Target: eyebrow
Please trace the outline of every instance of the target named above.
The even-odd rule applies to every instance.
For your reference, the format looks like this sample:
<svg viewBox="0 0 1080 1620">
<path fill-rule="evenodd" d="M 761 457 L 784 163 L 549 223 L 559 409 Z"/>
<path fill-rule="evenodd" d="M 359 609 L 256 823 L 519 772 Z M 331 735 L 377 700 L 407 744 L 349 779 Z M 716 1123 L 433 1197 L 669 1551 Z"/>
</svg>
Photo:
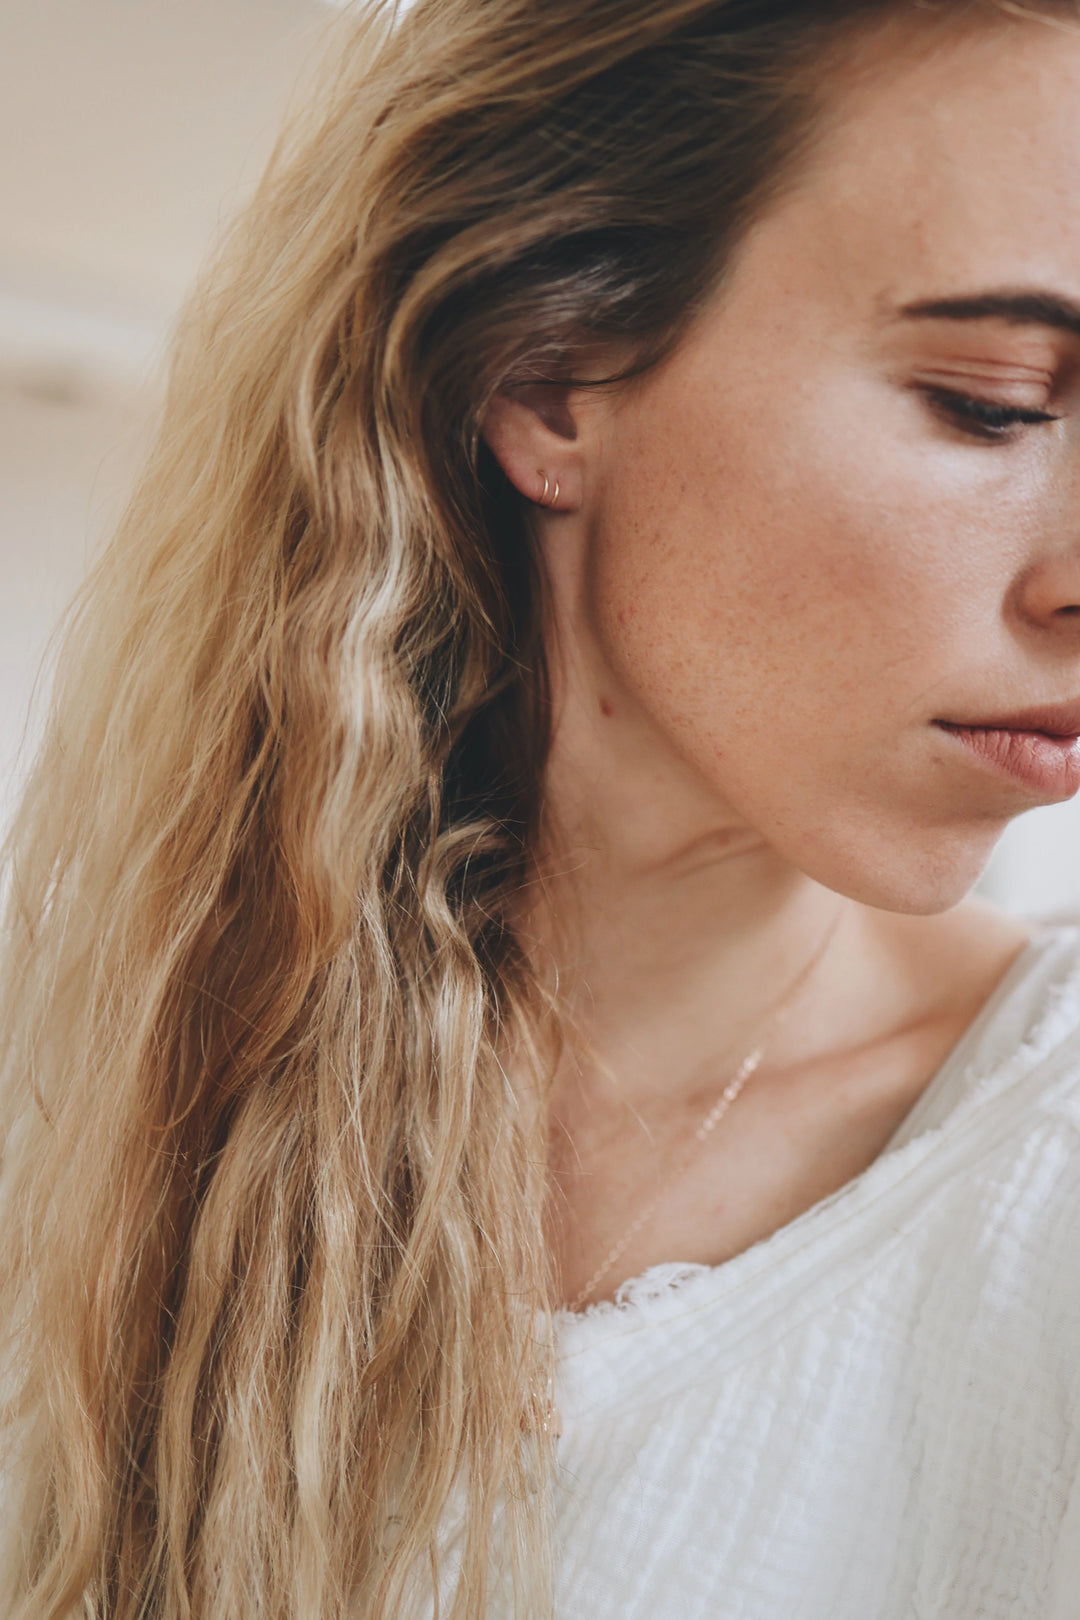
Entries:
<svg viewBox="0 0 1080 1620">
<path fill-rule="evenodd" d="M 1080 304 L 1060 295 L 1038 291 L 1000 291 L 967 296 L 918 301 L 901 306 L 898 314 L 907 318 L 929 318 L 971 321 L 995 318 L 1019 325 L 1037 325 L 1065 331 L 1080 337 Z"/>
</svg>

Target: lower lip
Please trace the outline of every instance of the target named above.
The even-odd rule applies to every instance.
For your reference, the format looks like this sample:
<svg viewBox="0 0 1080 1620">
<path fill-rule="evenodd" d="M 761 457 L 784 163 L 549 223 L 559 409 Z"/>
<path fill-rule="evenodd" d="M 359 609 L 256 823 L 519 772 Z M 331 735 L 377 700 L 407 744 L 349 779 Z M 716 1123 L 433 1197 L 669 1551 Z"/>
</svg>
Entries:
<svg viewBox="0 0 1080 1620">
<path fill-rule="evenodd" d="M 1042 732 L 959 726 L 938 722 L 940 728 L 959 742 L 982 762 L 1024 784 L 1038 794 L 1053 799 L 1068 799 L 1080 791 L 1080 739 L 1072 736 L 1056 737 Z"/>
</svg>

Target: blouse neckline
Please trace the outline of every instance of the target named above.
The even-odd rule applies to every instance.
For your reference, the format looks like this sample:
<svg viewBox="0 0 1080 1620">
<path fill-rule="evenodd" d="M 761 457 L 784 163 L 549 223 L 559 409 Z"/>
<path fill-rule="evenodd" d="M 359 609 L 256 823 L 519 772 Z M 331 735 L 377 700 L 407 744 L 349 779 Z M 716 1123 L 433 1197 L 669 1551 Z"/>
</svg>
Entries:
<svg viewBox="0 0 1080 1620">
<path fill-rule="evenodd" d="M 961 1129 L 966 1119 L 1002 1100 L 994 1136 L 1015 1129 L 1010 1113 L 1020 1082 L 1076 1023 L 1080 991 L 1080 926 L 1042 926 L 1024 946 L 881 1153 L 862 1172 L 771 1234 L 717 1265 L 675 1261 L 656 1264 L 621 1284 L 614 1297 L 573 1312 L 564 1306 L 554 1313 L 563 1377 L 594 1348 L 719 1306 L 733 1347 L 780 1309 L 789 1323 L 799 1319 L 798 1299 L 810 1290 L 814 1303 L 851 1283 L 849 1261 L 871 1254 L 875 1242 L 890 1243 L 904 1232 L 898 1205 L 926 1199 L 976 1145 L 985 1152 L 986 1135 Z M 573 1395 L 564 1390 L 559 1406 L 573 1408 Z"/>
</svg>

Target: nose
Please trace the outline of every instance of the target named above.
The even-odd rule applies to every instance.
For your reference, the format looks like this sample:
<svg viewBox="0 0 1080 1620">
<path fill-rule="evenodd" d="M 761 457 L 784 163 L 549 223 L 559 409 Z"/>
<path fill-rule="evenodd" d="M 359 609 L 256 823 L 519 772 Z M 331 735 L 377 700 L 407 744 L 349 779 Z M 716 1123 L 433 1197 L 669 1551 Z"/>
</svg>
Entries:
<svg viewBox="0 0 1080 1620">
<path fill-rule="evenodd" d="M 1015 578 L 1013 608 L 1044 640 L 1048 632 L 1068 643 L 1070 650 L 1080 644 L 1080 445 L 1070 445 L 1068 457 L 1054 463 L 1054 477 L 1042 491 L 1042 496 L 1018 512 L 1017 536 L 1027 553 L 1026 564 Z"/>
<path fill-rule="evenodd" d="M 1045 630 L 1060 630 L 1080 640 L 1080 538 L 1076 545 L 1067 550 L 1045 557 L 1027 570 L 1017 585 L 1017 607 L 1028 622 Z"/>
<path fill-rule="evenodd" d="M 1005 612 L 1027 626 L 1039 644 L 1053 643 L 1073 660 L 1080 649 L 1080 431 L 1080 418 L 1074 417 L 1062 425 L 1066 430 L 1052 446 L 1047 442 L 1039 483 L 1024 490 L 1008 515 L 1020 556 L 1027 555 L 1015 573 Z"/>
</svg>

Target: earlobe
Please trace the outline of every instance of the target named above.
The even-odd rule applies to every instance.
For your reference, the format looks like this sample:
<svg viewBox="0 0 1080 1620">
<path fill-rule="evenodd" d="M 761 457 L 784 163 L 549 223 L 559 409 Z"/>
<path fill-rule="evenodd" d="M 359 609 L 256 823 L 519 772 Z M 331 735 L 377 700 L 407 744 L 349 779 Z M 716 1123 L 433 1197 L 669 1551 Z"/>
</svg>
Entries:
<svg viewBox="0 0 1080 1620">
<path fill-rule="evenodd" d="M 490 403 L 480 426 L 483 437 L 510 482 L 529 502 L 552 511 L 571 511 L 580 504 L 582 447 L 566 399 L 566 391 L 539 388 L 498 393 Z M 558 391 L 561 403 L 552 396 Z"/>
</svg>

